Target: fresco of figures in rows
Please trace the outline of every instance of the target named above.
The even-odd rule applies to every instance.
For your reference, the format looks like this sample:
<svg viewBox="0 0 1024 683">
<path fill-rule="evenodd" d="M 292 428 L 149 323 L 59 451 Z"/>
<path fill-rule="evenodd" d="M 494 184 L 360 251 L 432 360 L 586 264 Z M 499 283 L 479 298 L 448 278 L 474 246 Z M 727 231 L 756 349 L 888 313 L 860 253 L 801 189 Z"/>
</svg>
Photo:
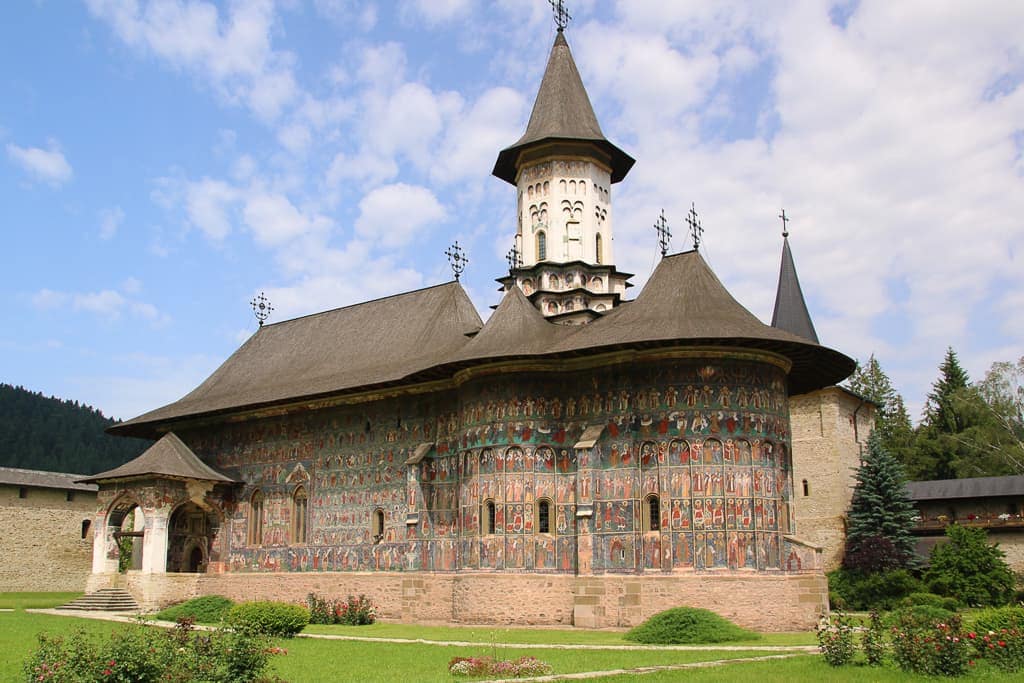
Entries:
<svg viewBox="0 0 1024 683">
<path fill-rule="evenodd" d="M 753 359 L 665 359 L 570 373 L 519 373 L 466 381 L 457 391 L 385 400 L 210 427 L 179 434 L 201 458 L 246 483 L 226 508 L 230 533 L 229 569 L 239 571 L 414 570 L 507 569 L 561 572 L 658 570 L 715 568 L 760 569 L 780 568 L 782 535 L 789 532 L 788 406 L 782 369 Z M 296 534 L 296 495 L 308 497 L 304 540 Z M 600 440 L 588 451 L 573 448 L 585 430 L 600 427 Z M 658 496 L 656 531 L 644 516 L 645 496 Z M 254 543 L 251 499 L 260 494 L 260 540 Z M 540 500 L 547 501 L 547 533 L 537 530 Z M 494 534 L 487 526 L 485 501 L 492 501 Z M 417 462 L 406 464 L 422 444 L 431 445 Z M 378 533 L 374 519 L 380 511 L 384 520 Z"/>
</svg>

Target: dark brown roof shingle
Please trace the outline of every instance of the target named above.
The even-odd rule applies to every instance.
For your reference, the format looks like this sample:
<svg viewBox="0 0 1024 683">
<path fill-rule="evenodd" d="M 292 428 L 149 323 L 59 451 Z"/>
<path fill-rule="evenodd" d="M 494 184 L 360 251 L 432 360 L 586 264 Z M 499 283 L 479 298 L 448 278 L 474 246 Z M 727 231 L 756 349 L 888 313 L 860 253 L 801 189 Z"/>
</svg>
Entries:
<svg viewBox="0 0 1024 683">
<path fill-rule="evenodd" d="M 52 472 L 6 467 L 0 467 L 0 484 L 29 487 L 57 489 L 66 489 L 84 491 L 97 491 L 96 485 L 77 483 L 86 475 L 69 473 Z"/>
<path fill-rule="evenodd" d="M 78 481 L 93 483 L 132 478 L 156 476 L 230 483 L 234 480 L 208 466 L 191 451 L 173 432 L 169 432 L 136 458 L 114 469 L 84 478 Z"/>
</svg>

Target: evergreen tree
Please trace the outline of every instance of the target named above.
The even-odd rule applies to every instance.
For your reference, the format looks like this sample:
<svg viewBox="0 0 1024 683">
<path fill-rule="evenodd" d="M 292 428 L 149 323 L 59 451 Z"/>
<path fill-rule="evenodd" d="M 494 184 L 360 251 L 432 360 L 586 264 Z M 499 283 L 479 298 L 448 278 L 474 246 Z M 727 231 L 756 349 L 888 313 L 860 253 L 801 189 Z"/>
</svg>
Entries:
<svg viewBox="0 0 1024 683">
<path fill-rule="evenodd" d="M 989 545 L 985 531 L 953 524 L 946 529 L 947 543 L 936 545 L 932 551 L 928 569 L 924 578 L 932 592 L 954 597 L 970 605 L 1004 605 L 1013 597 L 1014 575 L 1005 561 L 1005 554 L 998 548 L 998 544 Z"/>
<path fill-rule="evenodd" d="M 916 511 L 908 496 L 903 468 L 898 461 L 883 448 L 880 435 L 874 431 L 868 439 L 868 452 L 855 474 L 855 484 L 848 521 L 844 568 L 869 573 L 916 566 L 915 540 L 911 533 Z"/>
<path fill-rule="evenodd" d="M 917 430 L 914 446 L 906 461 L 909 476 L 916 480 L 952 479 L 962 476 L 983 476 L 988 472 L 981 466 L 980 447 L 964 432 L 976 426 L 981 416 L 978 393 L 969 383 L 969 377 L 960 364 L 955 351 L 950 346 L 939 369 L 940 374 L 927 398 L 923 422 Z"/>
<path fill-rule="evenodd" d="M 879 432 L 883 448 L 905 465 L 913 446 L 914 431 L 902 396 L 898 393 L 873 353 L 865 365 L 859 364 L 847 382 L 850 390 L 864 397 L 876 404 L 875 429 Z"/>
<path fill-rule="evenodd" d="M 963 417 L 958 409 L 956 395 L 969 387 L 969 378 L 965 370 L 961 367 L 956 353 L 952 347 L 948 347 L 945 357 L 940 367 L 940 377 L 933 385 L 932 392 L 928 395 L 925 411 L 925 424 L 946 434 L 960 433 L 965 427 Z"/>
</svg>

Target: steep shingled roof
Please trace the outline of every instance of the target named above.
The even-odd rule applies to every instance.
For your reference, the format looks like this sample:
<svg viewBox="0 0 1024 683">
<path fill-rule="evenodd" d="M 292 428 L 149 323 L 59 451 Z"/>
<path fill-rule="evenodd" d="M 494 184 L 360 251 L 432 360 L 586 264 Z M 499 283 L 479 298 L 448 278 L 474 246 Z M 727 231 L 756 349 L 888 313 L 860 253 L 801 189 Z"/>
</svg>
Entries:
<svg viewBox="0 0 1024 683">
<path fill-rule="evenodd" d="M 771 326 L 783 330 L 817 343 L 819 342 L 803 296 L 787 236 L 784 236 L 783 248 L 777 292 Z"/>
<path fill-rule="evenodd" d="M 77 481 L 95 483 L 130 478 L 156 476 L 230 483 L 234 480 L 208 466 L 193 453 L 173 432 L 169 432 L 138 457 L 114 469 L 84 478 Z"/>
<path fill-rule="evenodd" d="M 516 143 L 500 152 L 492 174 L 512 184 L 516 183 L 516 161 L 520 152 L 525 148 L 543 141 L 566 140 L 593 142 L 611 157 L 611 183 L 620 182 L 635 162 L 633 158 L 606 139 L 601 129 L 564 35 L 560 30 L 556 36 L 526 131 Z"/>
<path fill-rule="evenodd" d="M 478 334 L 455 356 L 454 361 L 489 358 L 541 355 L 549 353 L 558 338 L 571 330 L 567 327 L 547 321 L 518 286 L 512 286 Z"/>
<path fill-rule="evenodd" d="M 87 491 L 94 492 L 98 489 L 95 485 L 76 483 L 86 475 L 80 474 L 64 473 L 5 467 L 0 467 L 0 484 L 28 487 Z"/>
<path fill-rule="evenodd" d="M 483 324 L 469 297 L 457 281 L 261 327 L 201 385 L 180 400 L 110 428 L 110 433 L 153 436 L 150 424 L 184 417 L 265 405 L 299 397 L 313 397 L 352 389 L 400 382 L 448 361 Z"/>
</svg>

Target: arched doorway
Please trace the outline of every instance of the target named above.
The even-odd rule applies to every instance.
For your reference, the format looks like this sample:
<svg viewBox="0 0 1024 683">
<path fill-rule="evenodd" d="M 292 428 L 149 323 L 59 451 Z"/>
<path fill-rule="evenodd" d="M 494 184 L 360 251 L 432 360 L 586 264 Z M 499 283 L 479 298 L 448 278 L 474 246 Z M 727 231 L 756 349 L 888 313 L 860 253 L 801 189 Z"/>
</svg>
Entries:
<svg viewBox="0 0 1024 683">
<path fill-rule="evenodd" d="M 205 572 L 210 560 L 211 542 L 219 526 L 219 517 L 214 510 L 207 510 L 190 501 L 178 506 L 171 514 L 168 525 L 167 572 L 183 572 L 200 573 Z"/>
<path fill-rule="evenodd" d="M 108 512 L 105 539 L 105 558 L 111 569 L 123 573 L 129 570 L 141 570 L 143 566 L 143 553 L 145 530 L 145 518 L 142 510 L 134 499 L 124 497 L 116 500 Z"/>
</svg>

